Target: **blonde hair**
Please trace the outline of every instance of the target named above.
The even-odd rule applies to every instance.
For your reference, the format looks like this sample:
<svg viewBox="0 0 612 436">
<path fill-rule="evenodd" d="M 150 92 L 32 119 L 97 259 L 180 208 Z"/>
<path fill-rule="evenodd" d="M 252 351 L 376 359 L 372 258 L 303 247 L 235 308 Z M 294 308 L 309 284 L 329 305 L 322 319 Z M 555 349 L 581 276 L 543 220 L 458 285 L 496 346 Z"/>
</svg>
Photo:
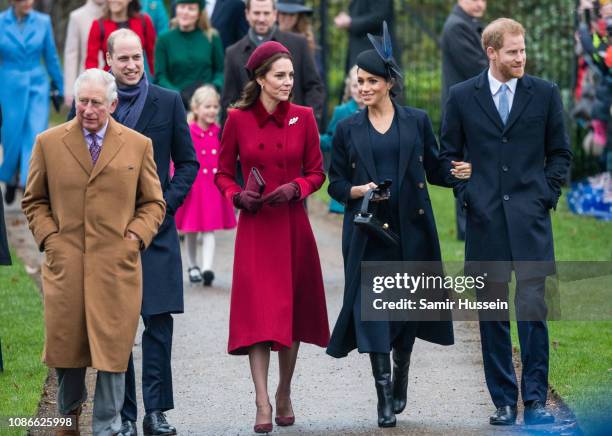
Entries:
<svg viewBox="0 0 612 436">
<path fill-rule="evenodd" d="M 187 120 L 189 123 L 197 121 L 197 116 L 195 112 L 199 106 L 203 104 L 207 101 L 212 98 L 216 99 L 219 104 L 220 102 L 220 97 L 213 85 L 205 85 L 196 89 L 190 101 L 190 107 L 191 111 L 188 115 Z"/>
<path fill-rule="evenodd" d="M 209 41 L 212 41 L 213 36 L 218 32 L 214 29 L 210 23 L 206 9 L 202 9 L 196 25 L 207 37 Z M 176 17 L 170 21 L 170 29 L 178 28 L 178 21 Z"/>
<path fill-rule="evenodd" d="M 504 34 L 519 35 L 525 36 L 525 29 L 520 23 L 512 19 L 506 18 L 499 18 L 487 25 L 482 34 L 482 45 L 485 51 L 490 47 L 497 51 L 503 47 L 504 39 Z"/>
<path fill-rule="evenodd" d="M 342 102 L 347 102 L 351 97 L 351 80 L 353 76 L 357 74 L 358 66 L 354 65 L 349 71 L 345 79 L 344 84 L 345 82 L 344 92 L 342 100 Z"/>
</svg>

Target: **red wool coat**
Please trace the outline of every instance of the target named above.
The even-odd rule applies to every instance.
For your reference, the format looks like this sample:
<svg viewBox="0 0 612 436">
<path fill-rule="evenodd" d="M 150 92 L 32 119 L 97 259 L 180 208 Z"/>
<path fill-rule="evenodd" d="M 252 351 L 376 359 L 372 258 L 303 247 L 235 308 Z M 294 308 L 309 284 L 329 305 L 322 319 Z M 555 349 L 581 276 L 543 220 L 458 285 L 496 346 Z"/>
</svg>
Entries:
<svg viewBox="0 0 612 436">
<path fill-rule="evenodd" d="M 296 182 L 301 190 L 299 200 L 273 207 L 266 205 L 255 214 L 241 211 L 237 230 L 231 298 L 228 352 L 232 354 L 246 354 L 248 346 L 261 342 L 271 342 L 273 351 L 291 346 L 292 341 L 308 342 L 325 348 L 330 338 L 322 276 L 317 248 L 303 202 L 306 197 L 320 188 L 325 179 L 316 123 L 312 109 L 288 103 L 281 103 L 271 116 L 259 101 L 249 110 L 230 110 L 223 132 L 218 171 L 214 180 L 224 196 L 229 199 L 242 188 L 235 182 L 236 162 L 239 155 L 244 179 L 248 180 L 248 174 L 253 166 L 259 169 L 266 183 L 264 195 L 285 183 Z"/>
<path fill-rule="evenodd" d="M 107 51 L 107 44 L 108 38 L 111 33 L 119 28 L 117 23 L 107 18 L 103 18 L 93 21 L 90 31 L 87 44 L 87 53 L 85 61 L 85 69 L 94 68 L 98 68 L 99 64 L 99 53 L 101 52 L 104 58 Z M 156 39 L 156 33 L 149 15 L 142 13 L 128 19 L 128 28 L 133 31 L 140 37 L 143 49 L 146 56 L 146 61 L 151 75 L 154 75 L 154 50 Z M 104 71 L 110 70 L 109 66 L 105 62 Z M 103 24 L 103 32 L 100 26 L 100 20 Z"/>
</svg>

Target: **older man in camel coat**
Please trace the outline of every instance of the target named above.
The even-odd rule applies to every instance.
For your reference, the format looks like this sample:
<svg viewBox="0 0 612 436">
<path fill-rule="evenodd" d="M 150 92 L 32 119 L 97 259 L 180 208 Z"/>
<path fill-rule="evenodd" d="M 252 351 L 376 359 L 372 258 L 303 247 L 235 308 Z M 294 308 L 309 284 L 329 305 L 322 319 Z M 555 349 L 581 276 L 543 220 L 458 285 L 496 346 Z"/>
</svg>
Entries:
<svg viewBox="0 0 612 436">
<path fill-rule="evenodd" d="M 46 258 L 42 268 L 42 277 L 46 334 L 43 361 L 50 367 L 58 369 L 58 409 L 64 415 L 79 415 L 81 405 L 87 397 L 84 381 L 86 367 L 90 366 L 98 370 L 93 412 L 93 434 L 98 435 L 116 435 L 121 427 L 120 412 L 123 404 L 125 375 L 138 324 L 142 294 L 142 279 L 140 251 L 149 245 L 164 217 L 165 205 L 155 165 L 151 140 L 113 120 L 110 116 L 117 104 L 117 92 L 114 77 L 102 70 L 90 69 L 81 74 L 75 83 L 76 119 L 41 133 L 36 140 L 22 206 L 35 239 Z M 73 428 L 57 432 L 61 434 L 80 434 Z"/>
</svg>

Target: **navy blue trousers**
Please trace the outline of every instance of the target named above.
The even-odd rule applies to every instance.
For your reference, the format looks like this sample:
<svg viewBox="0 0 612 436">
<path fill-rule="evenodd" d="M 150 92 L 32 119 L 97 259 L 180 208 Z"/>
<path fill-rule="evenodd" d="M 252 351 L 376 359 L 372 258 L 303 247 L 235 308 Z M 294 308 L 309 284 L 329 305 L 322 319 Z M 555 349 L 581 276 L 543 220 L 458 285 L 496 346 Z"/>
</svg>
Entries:
<svg viewBox="0 0 612 436">
<path fill-rule="evenodd" d="M 173 333 L 173 319 L 170 313 L 149 316 L 143 318 L 145 328 L 142 335 L 142 390 L 145 412 L 149 413 L 156 410 L 166 411 L 174 408 L 173 397 L 171 362 L 172 337 Z M 123 420 L 137 421 L 137 405 L 135 375 L 132 355 L 131 354 L 125 378 L 125 399 L 121 414 Z"/>
<path fill-rule="evenodd" d="M 538 400 L 545 404 L 547 396 L 549 361 L 549 343 L 546 319 L 547 310 L 544 296 L 545 288 L 545 277 L 518 281 L 516 289 L 515 302 L 517 325 L 521 354 L 522 369 L 520 390 L 523 402 Z M 512 348 L 508 310 L 492 312 L 483 310 L 480 314 L 480 334 L 486 383 L 495 407 L 508 405 L 513 406 L 517 405 L 519 389 L 512 359 Z M 508 301 L 509 290 L 508 283 L 499 283 L 489 282 L 477 297 L 481 301 L 495 301 L 497 297 L 504 301 Z"/>
</svg>

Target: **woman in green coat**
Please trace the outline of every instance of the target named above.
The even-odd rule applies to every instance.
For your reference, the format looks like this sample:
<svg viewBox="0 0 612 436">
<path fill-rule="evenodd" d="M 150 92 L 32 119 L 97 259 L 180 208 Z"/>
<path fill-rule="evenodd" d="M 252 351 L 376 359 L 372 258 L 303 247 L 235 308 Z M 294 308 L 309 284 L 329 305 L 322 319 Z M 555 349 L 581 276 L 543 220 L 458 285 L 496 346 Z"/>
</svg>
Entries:
<svg viewBox="0 0 612 436">
<path fill-rule="evenodd" d="M 172 29 L 162 34 L 157 41 L 155 53 L 155 63 L 156 81 L 160 86 L 180 92 L 185 108 L 189 109 L 189 102 L 196 89 L 205 84 L 212 84 L 220 93 L 223 87 L 223 72 L 224 66 L 222 42 L 216 30 L 212 28 L 209 22 L 204 0 L 178 0 L 176 6 L 176 16 L 171 25 Z"/>
</svg>

